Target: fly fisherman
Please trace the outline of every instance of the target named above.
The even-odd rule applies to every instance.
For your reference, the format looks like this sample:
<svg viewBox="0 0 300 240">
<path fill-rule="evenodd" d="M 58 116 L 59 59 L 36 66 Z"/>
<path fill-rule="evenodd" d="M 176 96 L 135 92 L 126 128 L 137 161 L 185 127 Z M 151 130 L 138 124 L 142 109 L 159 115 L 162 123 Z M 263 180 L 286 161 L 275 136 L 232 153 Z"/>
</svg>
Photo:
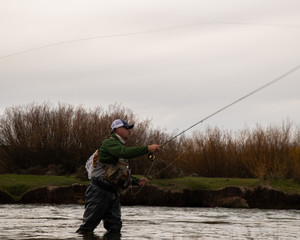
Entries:
<svg viewBox="0 0 300 240">
<path fill-rule="evenodd" d="M 146 184 L 147 179 L 143 178 L 139 179 L 135 178 L 130 175 L 130 169 L 128 165 L 127 159 L 138 157 L 150 153 L 158 151 L 161 145 L 155 144 L 146 146 L 130 147 L 125 146 L 125 142 L 128 138 L 134 125 L 130 124 L 126 121 L 121 119 L 115 119 L 111 125 L 111 136 L 103 141 L 99 149 L 95 152 L 95 156 L 93 160 L 93 168 L 91 176 L 91 182 L 88 186 L 85 195 L 85 211 L 83 217 L 83 222 L 77 232 L 81 234 L 92 232 L 103 219 L 105 229 L 110 233 L 117 233 L 119 234 L 122 227 L 120 203 L 120 193 L 130 185 L 137 185 L 142 186 Z"/>
</svg>

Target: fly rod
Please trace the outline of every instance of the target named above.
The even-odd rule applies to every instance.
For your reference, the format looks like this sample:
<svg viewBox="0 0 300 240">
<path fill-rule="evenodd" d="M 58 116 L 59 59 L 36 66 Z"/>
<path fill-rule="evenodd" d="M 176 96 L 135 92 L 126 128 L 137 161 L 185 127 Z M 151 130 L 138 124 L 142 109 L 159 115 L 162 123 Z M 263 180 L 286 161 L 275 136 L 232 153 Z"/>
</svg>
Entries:
<svg viewBox="0 0 300 240">
<path fill-rule="evenodd" d="M 199 121 L 189 127 L 181 132 L 174 136 L 170 139 L 162 144 L 161 147 L 169 143 L 176 138 L 201 123 L 221 112 L 230 107 L 243 100 L 267 87 L 284 78 L 300 69 L 300 65 L 297 66 L 293 68 L 276 78 L 262 86 L 252 91 L 240 98 L 227 105 L 220 109 L 216 111 Z M 155 159 L 155 155 L 153 153 L 149 153 L 148 156 L 149 159 L 153 161 Z"/>
</svg>

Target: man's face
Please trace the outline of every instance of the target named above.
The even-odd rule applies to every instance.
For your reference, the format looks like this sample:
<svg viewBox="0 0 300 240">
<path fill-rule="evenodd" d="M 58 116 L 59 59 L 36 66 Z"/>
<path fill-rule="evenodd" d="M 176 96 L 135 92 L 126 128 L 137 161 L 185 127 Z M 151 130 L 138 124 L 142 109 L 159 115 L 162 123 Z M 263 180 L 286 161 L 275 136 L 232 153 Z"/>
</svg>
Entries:
<svg viewBox="0 0 300 240">
<path fill-rule="evenodd" d="M 128 138 L 131 132 L 130 129 L 128 129 L 124 127 L 121 127 L 116 129 L 116 134 L 118 134 L 122 139 L 126 141 L 127 139 L 128 141 Z"/>
</svg>

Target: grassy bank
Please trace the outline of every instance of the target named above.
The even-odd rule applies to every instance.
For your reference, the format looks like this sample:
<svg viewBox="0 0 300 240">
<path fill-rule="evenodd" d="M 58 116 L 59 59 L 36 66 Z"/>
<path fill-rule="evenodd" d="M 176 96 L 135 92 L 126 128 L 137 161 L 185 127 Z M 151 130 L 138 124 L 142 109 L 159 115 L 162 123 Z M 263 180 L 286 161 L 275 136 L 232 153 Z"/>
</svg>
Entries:
<svg viewBox="0 0 300 240">
<path fill-rule="evenodd" d="M 278 190 L 281 190 L 288 193 L 295 193 L 300 194 L 300 182 L 296 182 L 292 180 L 286 179 L 270 180 L 272 179 L 266 180 L 257 179 L 251 178 L 214 178 L 192 177 L 185 177 L 183 178 L 170 179 L 158 180 L 152 180 L 151 183 L 155 184 L 155 185 L 171 189 L 180 189 L 178 190 L 187 189 L 220 189 L 229 186 L 234 186 L 253 187 L 261 185 L 268 186 Z"/>
<path fill-rule="evenodd" d="M 261 185 L 268 185 L 275 189 L 281 190 L 290 193 L 296 193 L 300 194 L 300 182 L 296 182 L 287 179 L 273 180 L 267 180 L 244 178 L 214 178 L 192 177 L 183 177 L 185 178 L 167 179 L 155 179 L 148 181 L 152 184 L 165 188 L 174 190 L 193 189 L 219 189 L 228 186 L 236 186 L 253 187 Z M 88 184 L 90 181 L 82 181 L 73 176 L 53 176 L 31 175 L 1 174 L 0 177 L 0 190 L 5 191 L 12 195 L 14 197 L 19 197 L 30 189 L 48 185 L 51 186 L 69 186 L 75 183 Z"/>
<path fill-rule="evenodd" d="M 0 190 L 8 192 L 11 195 L 15 197 L 19 197 L 20 196 L 30 189 L 39 188 L 37 187 L 46 186 L 67 186 L 71 185 L 75 183 L 87 184 L 89 182 L 87 181 L 82 181 L 72 176 L 55 176 L 33 175 L 27 175 L 7 174 L 0 174 Z"/>
</svg>

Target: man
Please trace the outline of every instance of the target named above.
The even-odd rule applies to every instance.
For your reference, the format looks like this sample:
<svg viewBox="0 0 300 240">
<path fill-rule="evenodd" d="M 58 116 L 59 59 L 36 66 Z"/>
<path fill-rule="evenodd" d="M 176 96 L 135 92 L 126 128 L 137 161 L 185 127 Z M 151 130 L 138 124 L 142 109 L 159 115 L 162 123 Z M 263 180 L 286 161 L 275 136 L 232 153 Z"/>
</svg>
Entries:
<svg viewBox="0 0 300 240">
<path fill-rule="evenodd" d="M 86 196 L 85 211 L 83 217 L 83 222 L 77 232 L 82 234 L 92 232 L 103 219 L 105 229 L 110 233 L 120 233 L 122 226 L 120 204 L 120 192 L 131 184 L 143 186 L 148 180 L 144 178 L 138 179 L 130 176 L 130 170 L 126 159 L 133 158 L 157 151 L 160 149 L 161 145 L 155 144 L 146 146 L 132 147 L 125 147 L 125 141 L 129 138 L 133 124 L 129 125 L 127 121 L 120 119 L 115 119 L 111 125 L 111 137 L 104 140 L 98 150 L 98 158 L 94 163 L 91 178 L 91 182 L 86 191 Z"/>
</svg>

